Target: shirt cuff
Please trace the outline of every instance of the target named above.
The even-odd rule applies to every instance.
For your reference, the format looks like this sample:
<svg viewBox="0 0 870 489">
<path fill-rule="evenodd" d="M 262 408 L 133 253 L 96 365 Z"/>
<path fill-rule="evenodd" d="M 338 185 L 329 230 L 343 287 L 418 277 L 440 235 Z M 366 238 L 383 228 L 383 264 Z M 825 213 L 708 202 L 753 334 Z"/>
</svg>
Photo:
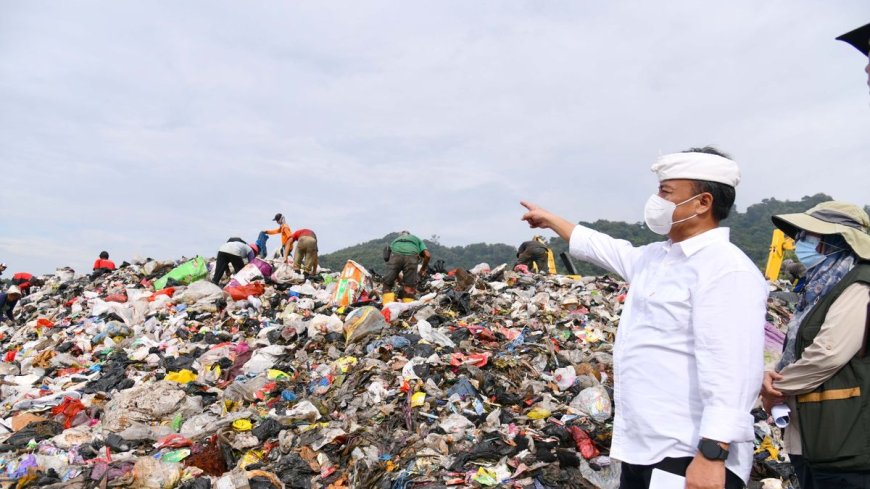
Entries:
<svg viewBox="0 0 870 489">
<path fill-rule="evenodd" d="M 699 431 L 699 437 L 726 443 L 745 442 L 754 441 L 753 416 L 746 412 L 730 408 L 714 406 L 704 408 Z"/>
</svg>

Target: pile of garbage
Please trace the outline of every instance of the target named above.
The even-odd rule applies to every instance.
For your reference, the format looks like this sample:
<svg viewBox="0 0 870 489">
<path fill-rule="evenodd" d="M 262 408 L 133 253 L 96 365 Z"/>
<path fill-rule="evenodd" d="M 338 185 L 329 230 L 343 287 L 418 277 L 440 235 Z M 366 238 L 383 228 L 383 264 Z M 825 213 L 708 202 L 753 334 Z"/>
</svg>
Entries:
<svg viewBox="0 0 870 489">
<path fill-rule="evenodd" d="M 178 262 L 142 261 L 96 277 L 78 276 L 66 268 L 47 278 L 44 286 L 18 303 L 19 324 L 0 326 L 0 400 L 0 482 L 16 487 L 116 487 L 196 489 L 482 487 L 549 488 L 614 488 L 619 484 L 619 465 L 608 458 L 612 426 L 612 344 L 628 286 L 610 277 L 540 276 L 487 265 L 428 276 L 416 301 L 379 304 L 371 274 L 351 260 L 342 272 L 303 277 L 286 264 L 256 259 L 222 288 L 208 281 L 209 261 L 199 257 Z M 788 488 L 787 461 L 780 456 L 777 429 L 759 418 L 756 476 L 778 478 Z"/>
</svg>

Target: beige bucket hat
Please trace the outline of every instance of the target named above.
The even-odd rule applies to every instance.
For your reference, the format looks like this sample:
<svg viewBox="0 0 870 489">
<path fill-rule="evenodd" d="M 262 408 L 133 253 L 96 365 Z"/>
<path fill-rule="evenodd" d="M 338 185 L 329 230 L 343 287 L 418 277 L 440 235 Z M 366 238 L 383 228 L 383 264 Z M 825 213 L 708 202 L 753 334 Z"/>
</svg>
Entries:
<svg viewBox="0 0 870 489">
<path fill-rule="evenodd" d="M 804 230 L 815 234 L 826 235 L 838 234 L 842 236 L 857 255 L 864 260 L 870 260 L 870 217 L 862 208 L 845 202 L 833 201 L 821 203 L 802 213 L 778 215 L 772 217 L 773 224 L 793 239 L 799 231 Z"/>
</svg>

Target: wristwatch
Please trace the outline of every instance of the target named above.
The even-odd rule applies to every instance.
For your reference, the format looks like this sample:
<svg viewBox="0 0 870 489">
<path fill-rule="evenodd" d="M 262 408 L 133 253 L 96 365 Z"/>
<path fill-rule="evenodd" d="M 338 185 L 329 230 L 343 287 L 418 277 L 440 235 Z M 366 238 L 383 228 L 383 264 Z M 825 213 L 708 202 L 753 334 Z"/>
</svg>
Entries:
<svg viewBox="0 0 870 489">
<path fill-rule="evenodd" d="M 729 451 L 721 447 L 720 442 L 708 439 L 701 438 L 698 445 L 698 449 L 705 458 L 709 460 L 719 460 L 723 461 L 727 459 L 729 455 Z"/>
</svg>

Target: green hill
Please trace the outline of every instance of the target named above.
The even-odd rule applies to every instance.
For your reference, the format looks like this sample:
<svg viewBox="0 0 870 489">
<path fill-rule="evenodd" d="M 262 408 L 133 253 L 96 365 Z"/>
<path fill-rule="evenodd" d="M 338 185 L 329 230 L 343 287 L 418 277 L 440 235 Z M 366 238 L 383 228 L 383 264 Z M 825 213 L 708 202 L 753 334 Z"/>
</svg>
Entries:
<svg viewBox="0 0 870 489">
<path fill-rule="evenodd" d="M 833 199 L 822 193 L 811 196 L 806 196 L 797 201 L 782 201 L 771 198 L 750 206 L 743 213 L 733 210 L 729 218 L 723 221 L 723 225 L 731 228 L 731 240 L 739 247 L 762 269 L 767 259 L 772 230 L 771 216 L 778 214 L 801 212 L 821 202 Z M 444 260 L 448 269 L 459 267 L 468 269 L 484 261 L 494 267 L 502 263 L 515 263 L 516 245 L 477 243 L 464 246 L 445 247 L 439 244 L 436 240 L 424 240 L 433 256 L 432 261 Z M 394 233 L 319 257 L 321 265 L 338 271 L 348 259 L 353 259 L 369 269 L 380 273 L 384 272 L 383 248 L 398 235 Z M 625 239 L 635 245 L 642 245 L 663 239 L 647 229 L 643 223 L 629 223 L 617 221 L 600 220 L 579 223 L 621 239 Z M 558 255 L 567 250 L 567 243 L 556 237 L 550 239 L 550 245 L 556 255 L 557 267 L 560 273 L 567 273 Z M 573 260 L 582 275 L 603 275 L 604 270 L 589 264 Z M 864 208 L 870 212 L 870 205 Z"/>
<path fill-rule="evenodd" d="M 516 247 L 504 244 L 494 244 L 478 243 L 462 246 L 448 247 L 441 245 L 436 241 L 424 239 L 425 244 L 432 254 L 432 263 L 438 260 L 444 260 L 447 267 L 452 269 L 458 267 L 469 269 L 482 262 L 486 262 L 493 266 L 515 260 Z M 321 256 L 319 260 L 320 265 L 335 270 L 340 270 L 348 259 L 352 259 L 370 270 L 382 274 L 384 271 L 383 248 L 399 235 L 393 232 L 381 238 L 376 239 Z"/>
</svg>

